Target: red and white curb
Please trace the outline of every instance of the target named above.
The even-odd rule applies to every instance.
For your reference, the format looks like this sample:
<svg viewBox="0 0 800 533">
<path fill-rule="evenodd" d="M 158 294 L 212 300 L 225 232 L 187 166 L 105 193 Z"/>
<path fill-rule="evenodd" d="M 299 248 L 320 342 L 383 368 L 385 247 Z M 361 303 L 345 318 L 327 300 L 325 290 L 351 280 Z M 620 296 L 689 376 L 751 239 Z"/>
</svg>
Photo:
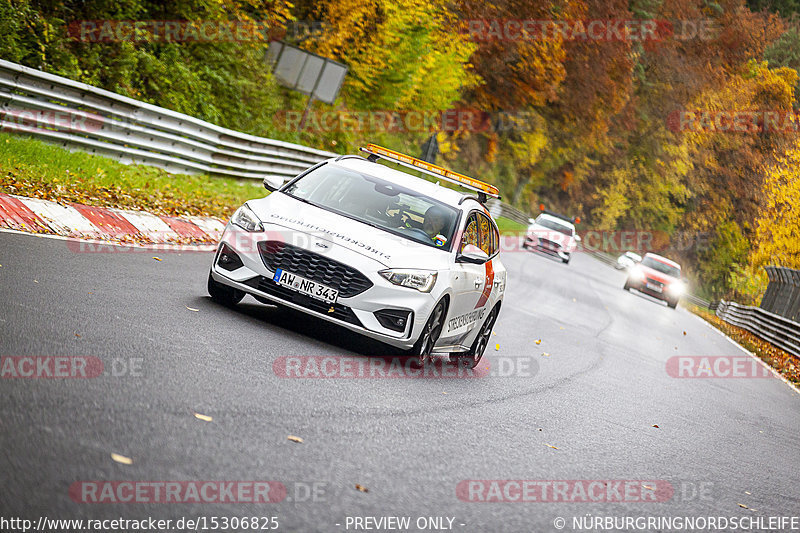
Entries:
<svg viewBox="0 0 800 533">
<path fill-rule="evenodd" d="M 123 244 L 137 246 L 160 245 L 164 246 L 181 245 L 198 250 L 212 249 L 224 230 L 225 223 L 218 218 L 193 216 L 184 218 L 159 216 L 146 212 L 61 203 L 0 193 L 0 228 L 30 233 L 51 234 L 82 242 Z"/>
</svg>

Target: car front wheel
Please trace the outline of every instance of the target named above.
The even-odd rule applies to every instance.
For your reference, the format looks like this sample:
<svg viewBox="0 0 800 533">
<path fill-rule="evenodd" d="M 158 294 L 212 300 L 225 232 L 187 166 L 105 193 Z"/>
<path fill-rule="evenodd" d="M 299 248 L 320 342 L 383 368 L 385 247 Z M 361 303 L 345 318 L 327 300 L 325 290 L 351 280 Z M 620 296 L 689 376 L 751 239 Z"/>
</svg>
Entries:
<svg viewBox="0 0 800 533">
<path fill-rule="evenodd" d="M 212 299 L 217 302 L 227 306 L 232 306 L 237 304 L 244 298 L 245 294 L 243 291 L 225 285 L 218 282 L 213 279 L 211 272 L 209 273 L 207 285 L 208 292 Z"/>
<path fill-rule="evenodd" d="M 483 325 L 469 352 L 455 354 L 451 355 L 451 360 L 457 361 L 460 366 L 471 369 L 477 366 L 485 352 L 490 340 L 493 326 L 496 320 L 498 312 L 497 306 L 490 313 Z"/>
<path fill-rule="evenodd" d="M 412 366 L 421 367 L 431 359 L 434 346 L 438 340 L 443 327 L 446 310 L 446 303 L 443 299 L 435 307 L 419 338 L 410 352 Z"/>
</svg>

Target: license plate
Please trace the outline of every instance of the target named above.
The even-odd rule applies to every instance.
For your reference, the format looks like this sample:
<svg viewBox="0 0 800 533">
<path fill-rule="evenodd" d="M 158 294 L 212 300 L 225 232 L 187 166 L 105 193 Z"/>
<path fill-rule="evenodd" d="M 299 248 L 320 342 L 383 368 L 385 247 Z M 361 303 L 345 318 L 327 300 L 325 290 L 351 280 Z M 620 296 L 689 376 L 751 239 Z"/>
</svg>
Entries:
<svg viewBox="0 0 800 533">
<path fill-rule="evenodd" d="M 278 268 L 274 274 L 273 279 L 278 284 L 314 298 L 329 303 L 335 303 L 338 297 L 338 291 L 330 287 Z"/>
<path fill-rule="evenodd" d="M 648 282 L 646 285 L 648 289 L 661 293 L 663 289 L 663 287 L 659 285 L 651 283 Z"/>
</svg>

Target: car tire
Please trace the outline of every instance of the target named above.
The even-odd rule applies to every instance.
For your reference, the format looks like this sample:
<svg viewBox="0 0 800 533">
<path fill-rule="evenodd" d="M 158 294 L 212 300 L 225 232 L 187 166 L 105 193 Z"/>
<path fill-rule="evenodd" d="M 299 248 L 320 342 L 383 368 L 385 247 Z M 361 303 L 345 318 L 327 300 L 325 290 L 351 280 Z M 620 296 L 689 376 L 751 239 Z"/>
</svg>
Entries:
<svg viewBox="0 0 800 533">
<path fill-rule="evenodd" d="M 414 346 L 409 352 L 411 366 L 418 368 L 424 367 L 425 363 L 431 360 L 433 349 L 441 333 L 446 315 L 447 309 L 447 303 L 444 298 L 436 304 L 417 341 Z"/>
<path fill-rule="evenodd" d="M 630 286 L 628 281 L 626 280 L 625 284 L 623 288 L 624 290 L 629 291 L 630 291 Z"/>
<path fill-rule="evenodd" d="M 677 300 L 672 301 L 668 300 L 667 301 L 668 308 L 669 307 L 673 309 L 676 309 L 678 302 Z"/>
<path fill-rule="evenodd" d="M 225 285 L 218 282 L 213 279 L 211 272 L 209 272 L 207 285 L 208 293 L 214 301 L 227 306 L 232 306 L 237 304 L 244 298 L 245 294 L 243 291 Z"/>
<path fill-rule="evenodd" d="M 485 352 L 492 334 L 492 330 L 498 314 L 498 308 L 496 305 L 490 313 L 483 325 L 470 350 L 465 353 L 454 354 L 454 358 L 451 354 L 451 360 L 457 361 L 459 367 L 471 369 L 477 366 Z"/>
<path fill-rule="evenodd" d="M 566 264 L 569 264 L 570 260 L 569 256 L 568 258 L 564 259 L 562 257 L 562 262 Z"/>
</svg>

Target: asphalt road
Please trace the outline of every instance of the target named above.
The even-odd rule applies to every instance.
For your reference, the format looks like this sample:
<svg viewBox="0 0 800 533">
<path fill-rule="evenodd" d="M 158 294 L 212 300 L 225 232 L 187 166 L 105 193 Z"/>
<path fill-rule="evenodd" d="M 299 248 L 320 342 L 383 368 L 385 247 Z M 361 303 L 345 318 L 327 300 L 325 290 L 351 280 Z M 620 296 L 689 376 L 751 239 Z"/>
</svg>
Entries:
<svg viewBox="0 0 800 533">
<path fill-rule="evenodd" d="M 666 373 L 667 359 L 680 355 L 743 356 L 742 350 L 680 306 L 676 312 L 647 297 L 622 290 L 625 275 L 581 254 L 569 266 L 533 253 L 505 253 L 502 258 L 509 271 L 508 292 L 487 357 L 489 365 L 527 360 L 508 377 L 407 379 L 287 379 L 276 376 L 272 364 L 280 356 L 347 356 L 362 360 L 387 353 L 384 348 L 331 325 L 246 299 L 233 310 L 213 303 L 204 290 L 211 255 L 203 253 L 75 253 L 61 240 L 0 232 L 0 356 L 95 356 L 104 362 L 106 375 L 91 379 L 0 379 L 0 517 L 49 518 L 163 518 L 227 516 L 277 516 L 281 531 L 346 531 L 348 517 L 410 516 L 413 530 L 418 517 L 453 517 L 452 530 L 462 532 L 553 531 L 556 517 L 568 520 L 564 531 L 573 531 L 573 516 L 762 517 L 800 515 L 800 396 L 781 380 L 761 378 L 676 379 Z M 287 487 L 287 498 L 278 504 L 106 504 L 76 503 L 69 496 L 70 485 L 81 480 L 275 480 Z M 642 480 L 669 484 L 675 492 L 665 502 L 462 502 L 455 489 L 462 480 Z M 133 458 L 129 466 L 111 460 L 111 452 Z M 211 423 L 196 419 L 194 412 L 213 417 Z M 287 435 L 301 436 L 303 443 L 288 441 Z M 313 485 L 317 497 L 305 497 Z"/>
</svg>

